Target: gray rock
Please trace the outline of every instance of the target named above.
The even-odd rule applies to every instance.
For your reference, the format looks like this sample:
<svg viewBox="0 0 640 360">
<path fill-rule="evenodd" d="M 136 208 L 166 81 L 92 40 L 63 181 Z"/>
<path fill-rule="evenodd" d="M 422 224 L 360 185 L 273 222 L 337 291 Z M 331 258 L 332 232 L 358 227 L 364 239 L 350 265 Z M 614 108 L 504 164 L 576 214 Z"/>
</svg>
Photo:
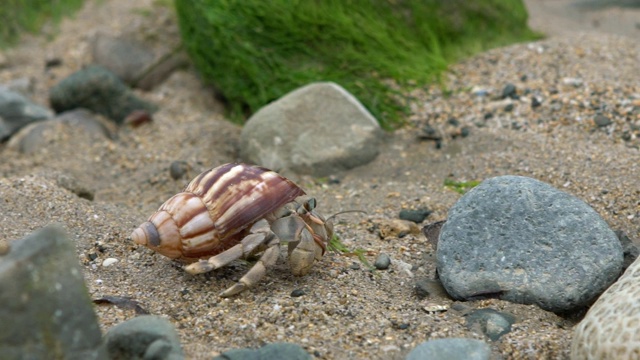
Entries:
<svg viewBox="0 0 640 360">
<path fill-rule="evenodd" d="M 0 321 L 0 347 L 3 359 L 107 359 L 102 345 L 101 334 L 76 256 L 75 247 L 61 228 L 56 226 L 48 226 L 22 239 L 12 242 L 9 253 L 0 257 Z"/>
<path fill-rule="evenodd" d="M 388 254 L 382 253 L 376 259 L 374 263 L 374 267 L 379 270 L 387 270 L 391 263 L 391 260 Z"/>
<path fill-rule="evenodd" d="M 368 163 L 376 157 L 379 151 L 378 147 L 382 134 L 379 124 L 357 99 L 337 84 L 329 82 L 311 84 L 295 90 L 276 101 L 262 108 L 251 117 L 245 125 L 241 134 L 241 156 L 246 162 L 255 163 L 277 170 L 288 169 L 298 173 L 325 176 Z"/>
<path fill-rule="evenodd" d="M 491 351 L 489 346 L 484 342 L 480 340 L 461 338 L 446 338 L 427 341 L 420 344 L 407 355 L 406 360 L 489 360 Z"/>
<path fill-rule="evenodd" d="M 399 215 L 399 219 L 411 221 L 417 223 L 421 223 L 433 212 L 427 209 L 404 209 L 400 211 Z"/>
<path fill-rule="evenodd" d="M 184 358 L 178 336 L 172 324 L 167 320 L 158 316 L 148 315 L 142 315 L 119 324 L 109 329 L 105 336 L 105 343 L 108 354 L 112 359 L 131 359 L 135 360 L 139 359 L 150 360 L 176 360 Z"/>
<path fill-rule="evenodd" d="M 599 127 L 605 127 L 610 125 L 613 123 L 611 119 L 606 116 L 602 115 L 603 114 L 599 114 L 594 117 L 594 123 Z"/>
<path fill-rule="evenodd" d="M 255 350 L 251 349 L 236 349 L 228 351 L 214 358 L 213 360 L 293 360 L 308 360 L 312 359 L 311 355 L 306 352 L 301 346 L 291 343 L 272 343 Z"/>
<path fill-rule="evenodd" d="M 450 209 L 447 221 L 442 227 L 436 252 L 438 273 L 443 284 L 449 294 L 456 299 L 470 299 L 488 296 L 523 304 L 535 304 L 546 310 L 557 312 L 569 311 L 588 304 L 611 284 L 620 273 L 623 259 L 622 247 L 615 234 L 601 217 L 588 205 L 581 200 L 535 179 L 517 176 L 502 176 L 487 180 L 467 193 Z"/>
<path fill-rule="evenodd" d="M 31 124 L 23 128 L 11 138 L 8 146 L 14 148 L 23 153 L 32 153 L 46 146 L 51 142 L 50 139 L 55 139 L 60 131 L 60 127 L 69 126 L 74 130 L 67 133 L 92 141 L 102 139 L 106 139 L 111 137 L 109 130 L 96 118 L 94 114 L 85 109 L 77 109 L 62 113 L 52 119 Z M 66 139 L 68 143 L 74 140 Z"/>
<path fill-rule="evenodd" d="M 121 79 L 125 83 L 132 85 L 151 64 L 154 60 L 155 56 L 152 50 L 134 39 L 123 37 L 115 37 L 98 31 L 91 43 L 91 51 L 94 63 L 100 65 L 109 70 Z"/>
<path fill-rule="evenodd" d="M 501 336 L 510 332 L 512 326 L 516 320 L 514 316 L 510 314 L 501 312 L 488 308 L 484 308 L 471 311 L 466 317 L 467 327 L 471 330 L 483 333 L 493 341 L 497 341 Z"/>
<path fill-rule="evenodd" d="M 54 116 L 52 111 L 39 105 L 35 104 L 19 93 L 4 88 L 0 88 L 0 141 L 7 139 L 21 128 L 31 123 L 48 119 Z"/>
<path fill-rule="evenodd" d="M 148 90 L 162 82 L 177 68 L 187 63 L 187 58 L 183 52 L 175 52 L 156 56 L 152 50 L 145 45 L 134 39 L 126 37 L 115 37 L 102 33 L 98 33 L 93 40 L 91 51 L 95 63 L 102 66 L 111 71 L 130 86 Z"/>
<path fill-rule="evenodd" d="M 81 108 L 85 108 L 109 118 L 120 125 L 129 114 L 136 110 L 155 111 L 156 106 L 139 99 L 131 91 L 118 77 L 104 67 L 93 65 L 72 74 L 58 83 L 50 89 L 50 101 L 53 108 L 59 112 Z"/>
</svg>

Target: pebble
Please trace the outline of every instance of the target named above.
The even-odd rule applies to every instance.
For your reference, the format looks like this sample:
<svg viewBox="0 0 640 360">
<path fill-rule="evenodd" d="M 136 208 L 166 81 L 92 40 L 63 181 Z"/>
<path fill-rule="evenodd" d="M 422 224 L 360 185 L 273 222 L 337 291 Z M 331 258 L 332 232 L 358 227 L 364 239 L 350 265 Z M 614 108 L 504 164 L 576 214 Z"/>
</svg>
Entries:
<svg viewBox="0 0 640 360">
<path fill-rule="evenodd" d="M 599 114 L 595 116 L 594 119 L 595 124 L 599 127 L 604 127 L 608 126 L 612 124 L 612 121 L 607 117 L 601 114 Z"/>
<path fill-rule="evenodd" d="M 404 209 L 400 211 L 399 216 L 400 220 L 406 220 L 411 221 L 415 223 L 421 223 L 433 212 L 429 210 L 424 208 L 420 209 Z"/>
<path fill-rule="evenodd" d="M 166 319 L 158 316 L 148 315 L 141 315 L 121 323 L 109 329 L 104 337 L 104 343 L 108 354 L 111 359 L 134 359 L 157 360 L 179 360 L 184 358 L 178 335 L 172 323 Z"/>
<path fill-rule="evenodd" d="M 376 259 L 374 263 L 374 267 L 379 270 L 387 270 L 391 263 L 391 259 L 388 254 L 382 253 Z"/>
<path fill-rule="evenodd" d="M 295 289 L 291 292 L 290 296 L 293 297 L 300 297 L 306 294 L 304 290 L 300 289 Z"/>
<path fill-rule="evenodd" d="M 175 180 L 178 180 L 184 177 L 187 172 L 189 168 L 189 164 L 185 161 L 179 160 L 175 161 L 173 161 L 170 165 L 169 170 L 171 178 Z"/>
<path fill-rule="evenodd" d="M 445 338 L 427 341 L 420 344 L 409 353 L 405 359 L 406 360 L 490 360 L 491 350 L 488 344 L 480 340 L 464 338 Z"/>
<path fill-rule="evenodd" d="M 19 93 L 0 87 L 0 141 L 7 139 L 23 127 L 29 124 L 45 120 L 53 117 L 53 112 L 50 110 L 33 102 Z"/>
<path fill-rule="evenodd" d="M 102 262 L 102 266 L 105 267 L 107 267 L 112 265 L 118 262 L 119 260 L 115 258 L 107 258 Z"/>
<path fill-rule="evenodd" d="M 308 353 L 299 345 L 291 343 L 272 343 L 257 349 L 236 349 L 224 352 L 219 356 L 214 357 L 213 360 L 276 360 L 312 360 L 312 356 Z"/>
<path fill-rule="evenodd" d="M 501 98 L 504 99 L 508 98 L 515 99 L 517 98 L 517 90 L 515 85 L 510 83 L 509 83 L 507 84 L 506 84 L 502 91 Z"/>
<path fill-rule="evenodd" d="M 484 334 L 493 341 L 497 341 L 502 336 L 510 332 L 512 326 L 516 320 L 514 316 L 508 313 L 500 312 L 490 308 L 485 308 L 472 311 L 466 315 L 466 326 L 472 331 L 478 331 Z"/>
</svg>

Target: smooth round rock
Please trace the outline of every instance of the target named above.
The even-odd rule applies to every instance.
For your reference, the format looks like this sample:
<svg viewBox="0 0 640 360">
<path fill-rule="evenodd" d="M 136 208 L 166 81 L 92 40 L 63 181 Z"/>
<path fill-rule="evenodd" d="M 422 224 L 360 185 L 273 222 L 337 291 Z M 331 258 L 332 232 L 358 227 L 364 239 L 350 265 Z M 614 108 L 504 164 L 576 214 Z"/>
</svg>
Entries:
<svg viewBox="0 0 640 360">
<path fill-rule="evenodd" d="M 391 263 L 391 260 L 388 254 L 382 253 L 376 259 L 374 263 L 374 267 L 379 270 L 387 270 Z"/>
<path fill-rule="evenodd" d="M 484 342 L 480 340 L 461 338 L 446 338 L 427 341 L 420 344 L 407 355 L 406 360 L 489 360 L 491 351 L 489 346 Z"/>
<path fill-rule="evenodd" d="M 587 305 L 613 282 L 621 271 L 623 258 L 622 248 L 615 234 L 601 217 L 588 205 L 581 200 L 538 180 L 519 176 L 502 176 L 487 180 L 467 193 L 450 209 L 447 221 L 441 229 L 436 253 L 438 274 L 448 293 L 457 300 L 473 299 L 489 296 L 517 303 L 535 304 L 546 310 L 557 312 L 568 311 Z"/>
<path fill-rule="evenodd" d="M 178 360 L 184 358 L 177 333 L 171 323 L 167 320 L 158 316 L 148 315 L 142 315 L 119 324 L 109 329 L 104 338 L 106 349 L 111 359 L 134 359 L 157 360 Z"/>
<path fill-rule="evenodd" d="M 291 343 L 272 343 L 257 349 L 235 349 L 225 352 L 219 356 L 216 357 L 212 360 L 265 360 L 269 359 L 288 360 L 308 360 L 312 359 L 311 355 L 308 353 L 299 345 Z"/>
<path fill-rule="evenodd" d="M 493 341 L 497 341 L 502 336 L 510 332 L 511 330 L 511 326 L 515 323 L 516 319 L 513 315 L 488 308 L 484 308 L 471 311 L 470 313 L 466 315 L 467 327 L 471 330 L 478 330 L 485 334 L 490 339 Z"/>
</svg>

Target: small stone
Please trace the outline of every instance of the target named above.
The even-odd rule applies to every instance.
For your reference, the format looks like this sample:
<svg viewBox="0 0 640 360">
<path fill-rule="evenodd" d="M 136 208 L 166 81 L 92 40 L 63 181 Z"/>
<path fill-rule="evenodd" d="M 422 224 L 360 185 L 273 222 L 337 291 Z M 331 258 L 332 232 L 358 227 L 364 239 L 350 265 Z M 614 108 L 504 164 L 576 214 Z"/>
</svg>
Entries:
<svg viewBox="0 0 640 360">
<path fill-rule="evenodd" d="M 172 162 L 169 168 L 171 178 L 175 180 L 178 180 L 182 178 L 187 172 L 189 168 L 189 164 L 185 161 L 178 160 Z"/>
<path fill-rule="evenodd" d="M 533 109 L 537 108 L 542 105 L 541 104 L 540 100 L 537 97 L 533 96 L 531 102 L 531 108 Z"/>
<path fill-rule="evenodd" d="M 53 117 L 53 112 L 45 107 L 36 104 L 19 93 L 5 89 L 0 87 L 0 141 L 7 139 L 21 128 L 31 123 L 42 121 Z"/>
<path fill-rule="evenodd" d="M 440 297 L 447 297 L 449 296 L 439 280 L 423 278 L 416 281 L 414 288 L 415 293 L 417 297 L 421 300 L 427 297 L 431 297 L 435 296 Z"/>
<path fill-rule="evenodd" d="M 601 114 L 599 114 L 595 116 L 594 120 L 595 124 L 599 127 L 604 127 L 608 126 L 612 124 L 612 121 L 607 117 Z"/>
<path fill-rule="evenodd" d="M 388 254 L 382 253 L 376 259 L 374 263 L 374 267 L 379 270 L 387 270 L 391 263 L 391 260 Z"/>
<path fill-rule="evenodd" d="M 395 237 L 401 238 L 409 234 L 416 235 L 420 233 L 420 228 L 413 222 L 405 220 L 397 219 L 383 219 L 379 220 L 377 224 L 380 236 L 384 239 Z"/>
<path fill-rule="evenodd" d="M 411 221 L 415 223 L 421 223 L 433 212 L 429 210 L 424 208 L 415 210 L 405 209 L 401 210 L 398 217 L 402 220 L 406 220 Z"/>
<path fill-rule="evenodd" d="M 497 341 L 502 336 L 510 332 L 511 331 L 511 327 L 515 322 L 515 317 L 510 314 L 501 312 L 488 308 L 474 310 L 466 316 L 466 323 L 468 328 L 472 331 L 478 330 L 483 333 L 493 341 Z"/>
<path fill-rule="evenodd" d="M 172 323 L 165 319 L 157 316 L 149 315 L 142 315 L 119 324 L 109 329 L 104 338 L 105 345 L 108 353 L 111 359 L 132 359 L 177 360 L 184 358 L 177 333 Z"/>
<path fill-rule="evenodd" d="M 236 349 L 225 352 L 212 359 L 215 360 L 264 360 L 268 359 L 289 360 L 311 360 L 312 356 L 308 353 L 299 345 L 291 343 L 272 343 L 257 349 Z"/>
<path fill-rule="evenodd" d="M 511 104 L 507 104 L 504 108 L 504 111 L 506 112 L 510 112 L 514 109 L 514 105 L 513 103 L 509 103 Z"/>
<path fill-rule="evenodd" d="M 508 83 L 503 89 L 502 93 L 501 98 L 504 99 L 508 98 L 517 99 L 517 91 L 516 86 L 510 83 Z"/>
<path fill-rule="evenodd" d="M 405 360 L 422 360 L 426 359 L 433 360 L 490 360 L 491 350 L 488 344 L 480 340 L 461 338 L 445 338 L 441 339 L 432 340 L 421 343 L 408 354 Z"/>
<path fill-rule="evenodd" d="M 0 239 L 0 256 L 8 254 L 10 250 L 10 246 L 7 240 L 3 239 Z"/>
<path fill-rule="evenodd" d="M 300 297 L 306 294 L 304 290 L 300 289 L 295 289 L 291 292 L 290 296 L 293 297 Z"/>
<path fill-rule="evenodd" d="M 105 267 L 111 266 L 112 265 L 118 262 L 119 260 L 115 258 L 107 258 L 102 262 L 102 266 Z"/>
</svg>

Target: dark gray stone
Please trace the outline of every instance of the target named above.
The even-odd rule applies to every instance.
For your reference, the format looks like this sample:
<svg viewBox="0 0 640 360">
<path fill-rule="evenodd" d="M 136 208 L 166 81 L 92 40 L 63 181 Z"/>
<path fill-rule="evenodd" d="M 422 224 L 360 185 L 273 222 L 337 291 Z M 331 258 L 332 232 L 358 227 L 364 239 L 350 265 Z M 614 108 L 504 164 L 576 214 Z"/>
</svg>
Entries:
<svg viewBox="0 0 640 360">
<path fill-rule="evenodd" d="M 213 359 L 214 360 L 294 360 L 308 360 L 312 359 L 311 355 L 304 350 L 301 346 L 291 343 L 273 343 L 264 346 L 258 349 L 236 349 L 225 352 Z"/>
<path fill-rule="evenodd" d="M 455 299 L 472 299 L 482 297 L 495 297 L 512 302 L 537 305 L 546 310 L 557 312 L 574 310 L 591 302 L 615 280 L 621 271 L 623 258 L 622 248 L 615 234 L 601 217 L 588 205 L 577 198 L 534 179 L 517 176 L 502 176 L 487 180 L 467 193 L 450 209 L 447 221 L 441 229 L 436 253 L 438 274 L 448 293 Z"/>
<path fill-rule="evenodd" d="M 0 141 L 7 139 L 21 128 L 31 123 L 48 119 L 54 116 L 53 111 L 34 103 L 19 93 L 0 87 Z"/>
<path fill-rule="evenodd" d="M 488 308 L 474 310 L 466 315 L 466 320 L 467 326 L 470 330 L 482 332 L 493 341 L 497 341 L 501 336 L 510 332 L 512 326 L 516 320 L 514 316 L 510 314 L 501 312 Z"/>
<path fill-rule="evenodd" d="M 508 98 L 517 99 L 517 90 L 515 85 L 510 83 L 508 83 L 503 89 L 501 96 L 502 99 Z"/>
<path fill-rule="evenodd" d="M 104 67 L 93 65 L 74 73 L 61 81 L 50 89 L 50 101 L 53 108 L 59 112 L 81 108 L 85 108 L 109 118 L 120 125 L 131 112 L 138 110 L 143 110 L 151 112 L 156 111 L 156 106 L 139 99 L 131 91 L 118 77 Z"/>
<path fill-rule="evenodd" d="M 374 263 L 374 267 L 379 270 L 387 270 L 391 263 L 391 260 L 388 254 L 382 253 L 376 259 Z"/>
<path fill-rule="evenodd" d="M 167 320 L 158 316 L 148 315 L 142 315 L 114 326 L 105 334 L 105 343 L 108 354 L 112 359 L 153 360 L 178 360 L 184 358 L 178 336 L 172 324 Z"/>
<path fill-rule="evenodd" d="M 414 209 L 416 210 L 408 209 L 404 209 L 400 211 L 399 215 L 399 219 L 411 221 L 416 223 L 420 223 L 424 221 L 432 212 L 427 209 Z"/>
<path fill-rule="evenodd" d="M 484 342 L 480 340 L 461 338 L 446 338 L 427 341 L 420 344 L 407 355 L 406 360 L 489 360 L 491 351 L 489 346 Z"/>
<path fill-rule="evenodd" d="M 48 226 L 22 239 L 11 242 L 9 253 L 0 257 L 0 325 L 0 346 L 2 359 L 107 359 L 102 345 L 101 334 L 76 256 L 75 247 L 61 228 L 57 226 Z"/>
<path fill-rule="evenodd" d="M 370 162 L 378 155 L 382 131 L 376 120 L 356 98 L 337 84 L 329 82 L 311 84 L 295 90 L 262 108 L 251 117 L 242 129 L 240 146 L 241 156 L 246 162 L 259 164 L 275 170 L 289 170 L 297 173 L 318 176 L 326 176 Z"/>
<path fill-rule="evenodd" d="M 605 127 L 611 125 L 612 123 L 611 119 L 601 114 L 599 114 L 595 116 L 594 119 L 595 124 L 599 127 Z"/>
</svg>

